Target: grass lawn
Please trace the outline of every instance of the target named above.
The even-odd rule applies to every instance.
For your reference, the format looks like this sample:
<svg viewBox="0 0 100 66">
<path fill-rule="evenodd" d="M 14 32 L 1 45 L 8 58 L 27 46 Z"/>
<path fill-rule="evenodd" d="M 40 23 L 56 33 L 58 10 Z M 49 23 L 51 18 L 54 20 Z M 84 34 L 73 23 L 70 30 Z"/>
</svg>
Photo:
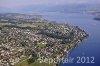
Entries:
<svg viewBox="0 0 100 66">
<path fill-rule="evenodd" d="M 49 64 L 45 63 L 39 63 L 39 61 L 37 61 L 37 60 L 30 64 L 29 65 L 27 60 L 24 61 L 23 59 L 22 61 L 14 65 L 17 66 L 54 66 L 54 64 L 53 63 Z"/>
<path fill-rule="evenodd" d="M 28 23 L 26 24 L 17 24 L 17 26 L 22 27 L 34 27 L 36 26 Z"/>
<path fill-rule="evenodd" d="M 22 58 L 19 62 L 20 63 L 15 64 L 15 66 L 29 66 L 29 65 L 27 61 L 27 57 Z"/>
<path fill-rule="evenodd" d="M 37 44 L 37 46 L 41 47 L 45 47 L 47 45 L 45 44 Z"/>
</svg>

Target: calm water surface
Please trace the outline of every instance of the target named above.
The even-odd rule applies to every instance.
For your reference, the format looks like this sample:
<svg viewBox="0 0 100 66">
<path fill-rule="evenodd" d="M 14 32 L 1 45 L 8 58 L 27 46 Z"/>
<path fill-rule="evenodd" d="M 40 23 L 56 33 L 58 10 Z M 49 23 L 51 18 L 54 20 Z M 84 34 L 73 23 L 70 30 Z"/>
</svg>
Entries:
<svg viewBox="0 0 100 66">
<path fill-rule="evenodd" d="M 89 37 L 82 42 L 75 48 L 73 49 L 69 55 L 71 57 L 75 59 L 73 63 L 61 63 L 61 66 L 100 66 L 100 62 L 99 64 L 100 60 L 100 21 L 93 20 L 94 16 L 89 14 L 75 13 L 56 13 L 56 12 L 52 14 L 47 14 L 43 15 L 43 18 L 47 19 L 51 21 L 54 21 L 67 23 L 71 25 L 78 26 L 82 29 L 86 31 L 88 34 L 89 32 Z M 79 59 L 77 59 L 78 55 L 80 57 L 86 56 L 85 57 L 94 57 L 94 61 L 95 63 L 90 64 L 84 63 L 78 64 L 75 62 Z M 90 59 L 91 62 L 91 58 Z"/>
</svg>

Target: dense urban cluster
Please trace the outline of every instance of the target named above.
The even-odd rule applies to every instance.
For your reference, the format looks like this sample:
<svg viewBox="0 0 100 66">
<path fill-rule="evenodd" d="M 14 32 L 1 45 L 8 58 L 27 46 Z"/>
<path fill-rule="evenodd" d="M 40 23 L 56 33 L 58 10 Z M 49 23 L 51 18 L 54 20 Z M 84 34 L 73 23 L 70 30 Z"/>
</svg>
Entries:
<svg viewBox="0 0 100 66">
<path fill-rule="evenodd" d="M 34 61 L 42 58 L 43 59 L 48 58 L 52 58 L 58 60 L 56 59 L 62 58 L 64 57 L 66 53 L 67 53 L 73 48 L 77 45 L 77 43 L 81 41 L 89 35 L 83 30 L 82 30 L 76 26 L 71 26 L 67 24 L 63 24 L 54 22 L 50 22 L 46 20 L 42 19 L 41 18 L 37 16 L 39 18 L 32 17 L 34 16 L 30 17 L 26 15 L 20 16 L 20 14 L 7 14 L 3 16 L 3 13 L 0 17 L 0 66 L 11 66 L 15 65 L 15 64 L 20 62 L 23 58 L 27 58 L 26 59 L 29 63 L 34 62 Z M 13 18 L 10 16 L 14 16 Z M 8 15 L 9 17 L 9 18 L 7 17 Z M 13 19 L 14 21 L 14 22 L 12 21 Z M 22 20 L 22 24 L 21 22 Z M 27 18 L 24 18 L 25 17 Z"/>
</svg>

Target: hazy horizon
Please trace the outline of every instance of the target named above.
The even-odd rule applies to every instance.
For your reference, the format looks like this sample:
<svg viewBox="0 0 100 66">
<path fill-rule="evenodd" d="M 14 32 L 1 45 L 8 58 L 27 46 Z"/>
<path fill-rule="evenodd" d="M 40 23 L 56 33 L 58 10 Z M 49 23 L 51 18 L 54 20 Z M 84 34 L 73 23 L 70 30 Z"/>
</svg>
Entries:
<svg viewBox="0 0 100 66">
<path fill-rule="evenodd" d="M 51 9 L 55 9 L 57 5 L 57 8 L 61 8 L 59 7 L 60 5 L 62 9 L 63 6 L 64 8 L 63 7 L 64 11 L 66 9 L 69 7 L 70 9 L 69 5 L 77 5 L 75 6 L 79 5 L 91 5 L 91 4 L 95 5 L 100 4 L 100 0 L 58 0 L 60 1 L 56 0 L 0 0 L 0 13 L 4 12 L 2 13 L 9 12 L 32 12 L 36 11 L 34 12 L 38 11 L 37 12 L 42 10 L 43 11 L 49 11 Z M 74 7 L 74 6 L 71 6 L 71 8 Z"/>
</svg>

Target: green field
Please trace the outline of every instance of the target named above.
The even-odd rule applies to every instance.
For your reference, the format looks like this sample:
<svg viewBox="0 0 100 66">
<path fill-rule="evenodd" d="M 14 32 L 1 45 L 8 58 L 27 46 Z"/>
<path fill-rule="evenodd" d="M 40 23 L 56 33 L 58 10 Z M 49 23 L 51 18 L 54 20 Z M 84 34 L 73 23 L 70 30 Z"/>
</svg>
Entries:
<svg viewBox="0 0 100 66">
<path fill-rule="evenodd" d="M 53 63 L 49 64 L 50 63 L 46 64 L 48 63 L 41 63 L 38 61 L 37 60 L 30 64 L 29 64 L 27 60 L 22 60 L 22 61 L 14 65 L 17 66 L 54 66 L 54 64 Z"/>
<path fill-rule="evenodd" d="M 37 44 L 37 46 L 41 47 L 45 47 L 47 45 L 45 44 Z"/>
<path fill-rule="evenodd" d="M 17 26 L 22 27 L 37 27 L 35 25 L 27 23 L 28 24 L 17 24 Z"/>
</svg>

